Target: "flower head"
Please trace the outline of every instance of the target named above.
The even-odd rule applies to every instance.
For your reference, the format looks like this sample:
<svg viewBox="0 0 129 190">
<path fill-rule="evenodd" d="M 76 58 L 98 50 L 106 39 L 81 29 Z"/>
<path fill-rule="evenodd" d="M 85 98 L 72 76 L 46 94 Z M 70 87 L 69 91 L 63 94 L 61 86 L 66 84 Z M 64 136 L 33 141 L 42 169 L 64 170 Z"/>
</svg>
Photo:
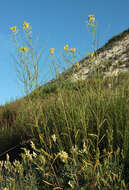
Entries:
<svg viewBox="0 0 129 190">
<path fill-rule="evenodd" d="M 56 135 L 54 134 L 51 136 L 54 142 L 56 142 Z"/>
<path fill-rule="evenodd" d="M 75 53 L 76 49 L 77 48 L 70 48 L 69 51 L 73 53 Z"/>
<path fill-rule="evenodd" d="M 29 49 L 30 48 L 28 48 L 25 46 L 21 47 L 20 49 L 22 52 L 23 53 Z"/>
<path fill-rule="evenodd" d="M 52 48 L 48 51 L 52 54 L 53 54 L 55 49 L 56 48 Z"/>
<path fill-rule="evenodd" d="M 95 56 L 94 55 L 95 53 L 93 51 L 92 53 L 88 53 L 88 54 L 91 58 Z"/>
<path fill-rule="evenodd" d="M 92 14 L 88 15 L 88 17 L 91 17 L 89 18 L 96 16 Z"/>
<path fill-rule="evenodd" d="M 68 154 L 64 151 L 62 151 L 59 153 L 60 159 L 63 161 L 61 162 L 66 162 L 68 158 Z"/>
<path fill-rule="evenodd" d="M 79 67 L 79 61 L 78 63 L 77 61 L 75 65 L 78 67 Z"/>
<path fill-rule="evenodd" d="M 65 45 L 64 47 L 65 48 L 63 49 L 68 51 L 68 45 Z"/>
<path fill-rule="evenodd" d="M 76 153 L 77 154 L 78 153 L 78 149 L 77 145 L 73 146 L 72 145 L 71 151 L 72 153 Z"/>
<path fill-rule="evenodd" d="M 29 22 L 28 24 L 25 20 L 22 26 L 23 26 L 23 29 L 28 29 L 29 27 Z"/>
<path fill-rule="evenodd" d="M 14 27 L 10 27 L 10 31 L 11 29 L 14 33 L 15 32 L 17 31 L 17 27 L 15 25 Z"/>
<path fill-rule="evenodd" d="M 90 24 L 93 24 L 95 20 L 95 16 L 94 18 L 95 15 L 91 15 L 93 14 L 89 15 L 88 16 L 88 20 Z"/>
<path fill-rule="evenodd" d="M 30 144 L 33 150 L 34 149 L 35 151 L 36 148 L 34 143 L 32 142 L 34 141 L 30 141 Z"/>
</svg>

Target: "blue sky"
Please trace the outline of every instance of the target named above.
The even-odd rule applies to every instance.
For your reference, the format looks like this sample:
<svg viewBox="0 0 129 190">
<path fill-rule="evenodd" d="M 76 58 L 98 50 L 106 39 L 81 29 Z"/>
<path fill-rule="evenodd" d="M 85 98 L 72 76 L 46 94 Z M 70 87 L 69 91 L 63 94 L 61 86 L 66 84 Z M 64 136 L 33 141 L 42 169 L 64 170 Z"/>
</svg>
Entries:
<svg viewBox="0 0 129 190">
<path fill-rule="evenodd" d="M 22 46 L 24 41 L 23 36 L 22 24 L 25 21 L 31 24 L 32 28 L 33 42 L 39 34 L 40 36 L 37 48 L 38 50 L 41 45 L 46 45 L 40 61 L 40 65 L 42 69 L 41 82 L 45 80 L 48 81 L 54 76 L 50 72 L 50 67 L 51 61 L 50 56 L 48 59 L 49 49 L 51 48 L 55 48 L 55 57 L 61 60 L 61 56 L 64 52 L 63 48 L 67 43 L 71 47 L 76 47 L 78 52 L 76 60 L 80 60 L 90 52 L 93 51 L 93 36 L 88 30 L 85 23 L 88 19 L 88 14 L 94 14 L 96 21 L 98 25 L 97 31 L 99 36 L 99 47 L 100 47 L 109 40 L 112 36 L 116 35 L 125 30 L 129 28 L 129 0 L 94 0 L 90 1 L 86 0 L 24 0 L 20 1 L 16 0 L 1 0 L 0 3 L 0 25 L 1 23 L 0 32 L 0 85 L 1 89 L 0 94 L 0 105 L 1 105 L 19 98 L 23 96 L 24 94 L 17 82 L 17 78 L 15 68 L 13 67 L 14 61 L 12 55 L 16 58 L 15 46 L 12 40 L 12 33 L 9 28 L 10 27 L 17 26 L 19 29 L 19 42 Z M 62 60 L 62 67 L 64 63 Z"/>
</svg>

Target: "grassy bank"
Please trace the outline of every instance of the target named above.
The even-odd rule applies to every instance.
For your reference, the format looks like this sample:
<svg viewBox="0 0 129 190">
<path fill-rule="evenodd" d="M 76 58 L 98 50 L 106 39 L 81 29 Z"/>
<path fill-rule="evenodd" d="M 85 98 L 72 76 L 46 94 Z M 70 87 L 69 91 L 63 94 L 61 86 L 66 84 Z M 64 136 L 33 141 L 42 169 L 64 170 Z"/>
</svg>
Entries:
<svg viewBox="0 0 129 190">
<path fill-rule="evenodd" d="M 58 81 L 39 88 L 37 78 L 32 75 L 36 90 L 32 92 L 32 82 L 28 87 L 25 79 L 25 85 L 26 97 L 11 103 L 7 104 L 1 108 L 0 117 L 0 156 L 7 161 L 0 161 L 0 189 L 20 190 L 27 189 L 41 190 L 50 189 L 56 190 L 57 189 L 68 190 L 73 189 L 86 190 L 101 189 L 106 190 L 119 189 L 124 190 L 128 189 L 129 183 L 128 173 L 129 163 L 129 102 L 129 73 L 122 73 L 117 76 L 105 77 L 98 71 L 95 76 L 89 76 L 86 80 L 73 82 L 69 80 L 66 81 L 62 78 Z M 23 144 L 30 139 L 30 145 L 29 150 L 26 146 L 21 154 L 21 157 L 18 157 L 17 152 L 12 152 L 19 143 Z M 37 76 L 36 64 L 35 69 L 34 76 Z M 27 34 L 28 29 L 27 24 L 25 26 Z M 30 94 L 28 89 L 31 89 L 31 94 Z M 8 151 L 12 148 L 15 148 L 11 151 Z M 67 45 L 65 49 L 67 52 Z M 30 72 L 27 73 L 29 77 Z"/>
</svg>

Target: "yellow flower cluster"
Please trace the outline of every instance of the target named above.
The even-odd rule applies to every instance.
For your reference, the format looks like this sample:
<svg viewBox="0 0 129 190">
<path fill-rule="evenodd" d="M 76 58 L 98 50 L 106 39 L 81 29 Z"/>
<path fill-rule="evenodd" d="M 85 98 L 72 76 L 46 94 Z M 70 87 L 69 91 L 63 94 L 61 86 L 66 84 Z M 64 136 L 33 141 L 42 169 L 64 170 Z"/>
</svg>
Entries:
<svg viewBox="0 0 129 190">
<path fill-rule="evenodd" d="M 93 51 L 92 53 L 88 53 L 88 54 L 91 58 L 95 56 L 94 55 L 95 53 Z"/>
<path fill-rule="evenodd" d="M 69 49 L 68 45 L 65 45 L 64 48 L 64 50 L 69 51 L 72 53 L 75 53 L 76 49 L 77 48 L 71 48 Z"/>
<path fill-rule="evenodd" d="M 71 48 L 69 49 L 68 45 L 65 45 L 64 48 L 64 50 L 69 51 L 72 53 L 75 53 L 76 49 L 77 48 Z M 55 48 L 51 48 L 50 50 L 49 48 L 49 53 L 53 54 L 55 50 Z"/>
<path fill-rule="evenodd" d="M 79 67 L 79 62 L 76 62 L 76 66 Z"/>
<path fill-rule="evenodd" d="M 52 48 L 48 51 L 52 54 L 53 54 L 55 49 L 56 48 Z"/>
<path fill-rule="evenodd" d="M 28 48 L 25 46 L 21 47 L 20 49 L 22 52 L 23 53 L 29 49 L 30 48 Z"/>
<path fill-rule="evenodd" d="M 12 32 L 17 32 L 17 27 L 15 25 L 14 27 L 10 27 L 10 30 L 14 31 Z"/>
<path fill-rule="evenodd" d="M 65 45 L 64 47 L 65 48 L 63 49 L 68 51 L 68 45 Z"/>
<path fill-rule="evenodd" d="M 25 21 L 24 22 L 22 26 L 23 26 L 23 30 L 24 28 L 25 30 L 30 28 L 30 24 Z M 16 26 L 12 27 L 10 27 L 10 31 L 11 29 L 14 33 L 18 32 L 18 30 Z"/>
<path fill-rule="evenodd" d="M 94 15 L 95 16 L 96 15 L 90 14 L 92 15 L 88 15 L 88 19 L 89 23 L 94 23 L 95 19 Z"/>
<path fill-rule="evenodd" d="M 73 53 L 75 53 L 76 49 L 77 48 L 70 48 L 69 51 Z"/>
<path fill-rule="evenodd" d="M 29 29 L 29 22 L 28 24 L 25 20 L 22 26 L 24 27 L 22 28 L 26 30 L 27 29 Z"/>
</svg>

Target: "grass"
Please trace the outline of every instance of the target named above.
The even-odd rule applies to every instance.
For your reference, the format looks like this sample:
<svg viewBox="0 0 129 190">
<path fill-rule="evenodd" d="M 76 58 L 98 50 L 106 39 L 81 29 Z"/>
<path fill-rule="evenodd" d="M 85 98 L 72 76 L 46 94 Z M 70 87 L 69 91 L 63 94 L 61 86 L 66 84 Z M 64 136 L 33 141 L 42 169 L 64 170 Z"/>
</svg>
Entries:
<svg viewBox="0 0 129 190">
<path fill-rule="evenodd" d="M 129 180 L 128 176 L 129 166 L 129 161 L 128 157 L 129 153 L 129 85 L 129 73 L 122 73 L 115 77 L 105 77 L 98 71 L 96 75 L 88 77 L 86 80 L 73 82 L 59 77 L 55 82 L 51 82 L 39 88 L 37 78 L 37 72 L 32 73 L 33 81 L 27 84 L 28 79 L 24 80 L 25 84 L 26 97 L 1 107 L 0 116 L 0 158 L 5 160 L 0 161 L 0 190 L 15 190 L 32 189 L 37 190 L 54 189 L 52 190 L 61 189 L 68 190 L 72 189 L 87 190 L 96 190 L 100 189 L 107 190 L 125 190 L 129 188 Z M 23 145 L 29 140 L 29 148 Z M 27 64 L 24 70 L 28 73 L 27 78 L 31 71 L 27 71 Z M 37 90 L 32 90 L 33 82 Z M 22 147 L 22 152 L 18 153 L 19 147 Z M 28 25 L 25 25 L 27 34 L 28 34 Z M 31 93 L 28 92 L 31 88 Z"/>
</svg>

